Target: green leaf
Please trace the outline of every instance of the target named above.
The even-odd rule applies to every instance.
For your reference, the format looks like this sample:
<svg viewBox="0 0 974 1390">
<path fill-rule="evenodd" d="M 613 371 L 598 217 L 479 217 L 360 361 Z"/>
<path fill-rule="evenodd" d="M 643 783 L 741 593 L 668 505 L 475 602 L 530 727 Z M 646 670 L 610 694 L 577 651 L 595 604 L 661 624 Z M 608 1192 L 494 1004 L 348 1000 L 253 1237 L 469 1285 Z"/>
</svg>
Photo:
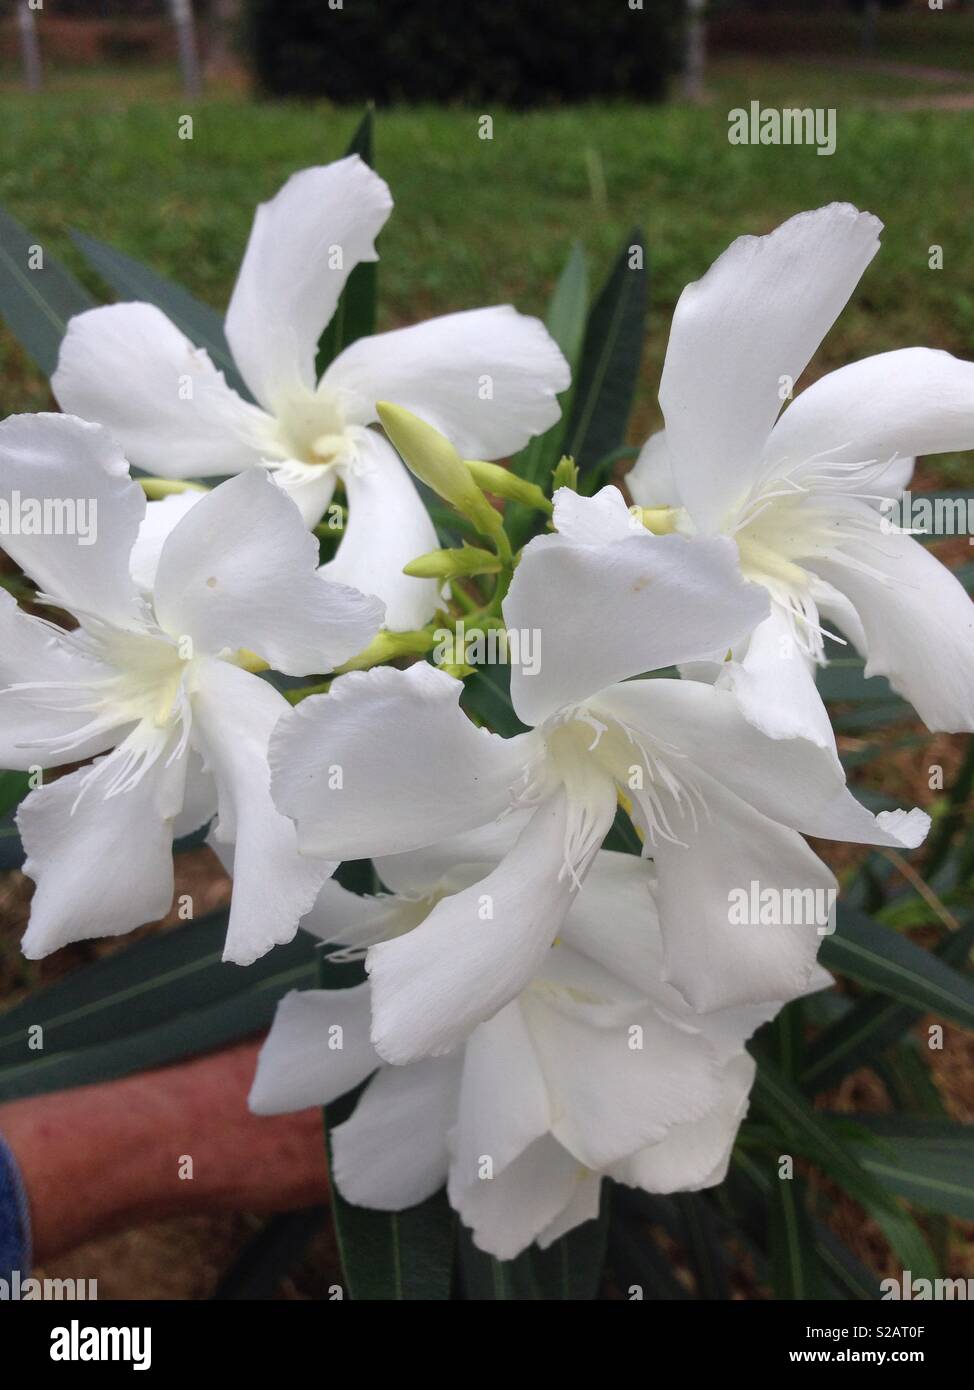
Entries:
<svg viewBox="0 0 974 1390">
<path fill-rule="evenodd" d="M 955 833 L 963 828 L 966 818 L 965 808 L 974 790 L 974 738 L 969 736 L 963 762 L 959 772 L 953 781 L 947 796 L 947 811 L 935 823 L 927 842 L 924 872 L 928 882 L 932 880 L 948 857 Z"/>
<path fill-rule="evenodd" d="M 770 1025 L 769 1031 L 771 1036 L 773 1051 L 777 1064 L 786 1076 L 793 1079 L 800 1069 L 805 1047 L 805 1012 L 803 999 L 796 999 L 784 1007 Z"/>
<path fill-rule="evenodd" d="M 674 1275 L 670 1256 L 662 1251 L 653 1237 L 650 1228 L 638 1219 L 638 1212 L 629 1200 L 630 1194 L 626 1188 L 617 1188 L 609 1227 L 608 1250 L 609 1267 L 626 1300 L 685 1301 L 692 1295 Z"/>
<path fill-rule="evenodd" d="M 36 1061 L 0 1068 L 0 1100 L 6 1101 L 115 1079 L 224 1046 L 270 1027 L 278 1000 L 290 989 L 314 987 L 315 973 L 313 962 L 281 970 L 259 984 L 210 1006 L 183 1013 L 165 1023 L 94 1046 L 38 1057 Z"/>
<path fill-rule="evenodd" d="M 811 1223 L 817 1255 L 825 1272 L 842 1298 L 875 1302 L 881 1297 L 881 1288 L 873 1272 L 866 1266 L 820 1221 L 813 1219 Z"/>
<path fill-rule="evenodd" d="M 807 1211 L 804 1185 L 796 1178 L 772 1181 L 770 1193 L 770 1212 L 769 1237 L 772 1283 L 776 1299 L 803 1300 L 817 1296 L 820 1277 L 816 1252 L 815 1238 Z"/>
<path fill-rule="evenodd" d="M 0 316 L 42 372 L 50 378 L 56 368 L 60 345 L 69 318 L 94 306 L 94 301 L 80 284 L 45 248 L 43 252 L 43 268 L 29 269 L 30 249 L 40 244 L 19 222 L 0 208 Z"/>
<path fill-rule="evenodd" d="M 378 1212 L 352 1206 L 333 1190 L 332 1204 L 348 1297 L 360 1301 L 445 1301 L 450 1298 L 454 1239 L 454 1215 L 443 1191 L 416 1206 L 399 1212 Z"/>
<path fill-rule="evenodd" d="M 594 304 L 586 328 L 570 418 L 562 451 L 574 457 L 583 478 L 594 469 L 596 463 L 623 443 L 642 356 L 648 298 L 648 278 L 643 233 L 635 228 L 620 252 L 607 281 Z M 630 269 L 630 248 L 637 246 L 643 251 L 643 269 Z"/>
<path fill-rule="evenodd" d="M 726 1301 L 730 1296 L 727 1274 L 727 1256 L 718 1234 L 713 1208 L 707 1197 L 697 1191 L 679 1194 L 678 1203 L 683 1222 L 687 1245 L 696 1278 L 700 1299 Z"/>
<path fill-rule="evenodd" d="M 588 271 L 584 248 L 575 242 L 554 289 L 545 320 L 549 332 L 569 363 L 574 381 L 584 334 L 588 302 Z M 512 469 L 519 476 L 542 487 L 546 485 L 562 453 L 561 444 L 565 434 L 567 418 L 570 411 L 574 387 L 570 386 L 561 396 L 562 418 L 542 435 L 534 437 L 512 462 Z"/>
<path fill-rule="evenodd" d="M 0 825 L 0 872 L 22 868 L 26 857 L 20 835 L 13 825 Z"/>
<path fill-rule="evenodd" d="M 71 975 L 0 1015 L 0 1098 L 5 1100 L 115 1078 L 235 1041 L 269 1025 L 277 1002 L 289 988 L 314 985 L 316 942 L 304 933 L 244 970 L 220 960 L 228 915 L 219 913 L 207 919 L 152 935 Z M 30 1028 L 39 1024 L 43 1029 L 43 1050 L 29 1048 Z"/>
<path fill-rule="evenodd" d="M 27 794 L 29 788 L 28 773 L 16 771 L 0 771 L 0 818 L 6 816 L 17 807 Z"/>
<path fill-rule="evenodd" d="M 881 1142 L 876 1144 L 856 1143 L 852 1146 L 862 1166 L 889 1190 L 928 1211 L 950 1215 L 966 1221 L 974 1221 L 974 1125 L 961 1125 L 947 1119 L 902 1115 L 855 1115 L 857 1122 L 874 1132 Z"/>
<path fill-rule="evenodd" d="M 333 1186 L 331 1204 L 347 1296 L 355 1301 L 447 1301 L 451 1294 L 455 1240 L 455 1217 L 443 1191 L 415 1206 L 399 1212 L 374 1211 L 351 1204 Z M 352 1115 L 362 1088 L 325 1108 L 325 1124 L 331 1168 L 331 1134 L 336 1126 Z"/>
<path fill-rule="evenodd" d="M 482 1301 L 591 1301 L 597 1298 L 601 1283 L 607 1245 L 611 1202 L 611 1184 L 603 1181 L 599 1216 L 575 1228 L 545 1250 L 532 1245 L 514 1260 L 500 1262 L 474 1245 L 470 1230 L 460 1225 L 458 1238 L 459 1264 L 462 1291 L 464 1299 Z"/>
<path fill-rule="evenodd" d="M 606 1256 L 612 1196 L 610 1182 L 602 1181 L 599 1216 L 578 1226 L 544 1250 L 532 1245 L 528 1253 L 534 1268 L 535 1277 L 543 1299 L 570 1301 L 593 1301 L 598 1297 Z"/>
<path fill-rule="evenodd" d="M 643 844 L 630 818 L 621 805 L 616 812 L 613 824 L 603 842 L 603 848 L 613 851 L 641 856 L 643 848 Z"/>
<path fill-rule="evenodd" d="M 915 718 L 910 706 L 901 701 L 867 701 L 857 708 L 847 712 L 833 714 L 833 726 L 837 732 L 843 733 L 858 734 L 864 730 L 871 734 L 880 729 L 896 723 Z"/>
<path fill-rule="evenodd" d="M 337 355 L 357 339 L 374 333 L 376 325 L 377 267 L 376 262 L 363 262 L 356 266 L 349 275 L 332 319 L 323 332 L 318 348 L 317 369 L 319 376 Z M 373 111 L 371 106 L 363 116 L 346 151 L 346 157 L 357 153 L 370 167 L 374 163 Z"/>
<path fill-rule="evenodd" d="M 561 417 L 548 431 L 531 439 L 527 445 L 512 461 L 512 472 L 546 490 L 563 453 L 562 447 L 574 397 L 576 377 L 588 310 L 588 267 L 583 247 L 576 242 L 572 247 L 567 261 L 555 286 L 546 317 L 546 326 L 565 357 L 571 370 L 571 385 L 560 395 Z M 529 537 L 543 527 L 543 520 L 533 509 L 513 503 L 505 509 L 505 523 L 516 551 Z"/>
<path fill-rule="evenodd" d="M 904 701 L 893 691 L 885 677 L 875 676 L 866 679 L 864 675 L 864 661 L 860 658 L 837 658 L 829 661 L 827 665 L 818 667 L 816 681 L 820 695 L 824 700 L 839 701 L 873 701 L 905 705 Z"/>
<path fill-rule="evenodd" d="M 923 1012 L 933 1012 L 944 1018 L 970 1028 L 974 1025 L 974 981 L 951 967 L 938 957 L 888 928 L 877 924 L 860 912 L 840 903 L 837 914 L 837 931 L 824 939 L 819 958 L 826 968 L 844 975 L 869 988 Z"/>
<path fill-rule="evenodd" d="M 0 1014 L 0 1066 L 36 1060 L 37 1055 L 28 1048 L 28 1028 L 43 1025 L 45 1056 L 113 1040 L 121 1035 L 162 1022 L 176 1014 L 238 993 L 251 982 L 247 972 L 220 962 L 229 914 L 223 910 L 206 918 L 151 935 L 74 972 Z"/>
<path fill-rule="evenodd" d="M 874 1275 L 823 1223 L 812 1217 L 809 1221 L 823 1277 L 828 1280 L 836 1298 L 876 1301 L 882 1292 Z M 773 1189 L 781 1182 L 738 1146 L 733 1153 L 733 1167 L 727 1184 L 737 1191 L 741 1182 L 756 1192 L 758 1213 L 764 1226 L 763 1213 L 770 1203 Z M 734 1228 L 740 1240 L 739 1220 L 735 1220 Z M 733 1216 L 737 1217 L 737 1207 L 732 1207 Z M 755 1211 L 755 1205 L 751 1201 L 750 1208 Z"/>
<path fill-rule="evenodd" d="M 252 399 L 236 367 L 225 335 L 222 316 L 214 309 L 198 300 L 186 290 L 120 250 L 78 231 L 71 231 L 72 240 L 106 282 L 122 299 L 145 301 L 159 308 L 197 346 L 205 349 L 215 366 L 224 373 L 227 383 L 247 400 Z"/>
<path fill-rule="evenodd" d="M 459 1272 L 463 1298 L 467 1301 L 536 1301 L 542 1297 L 529 1252 L 524 1252 L 514 1260 L 500 1261 L 475 1246 L 469 1230 L 460 1224 L 458 1235 Z"/>
<path fill-rule="evenodd" d="M 857 1002 L 815 1039 L 808 1049 L 806 1064 L 800 1078 L 802 1085 L 817 1090 L 829 1089 L 851 1071 L 867 1063 L 891 1045 L 911 1027 L 926 1009 L 902 1004 L 895 999 L 883 998 L 872 995 Z M 963 965 L 974 945 L 974 923 L 968 923 L 959 931 L 950 934 L 940 943 L 933 954 L 948 967 Z M 931 953 L 921 952 L 929 958 Z"/>
<path fill-rule="evenodd" d="M 829 1173 L 876 1221 L 894 1252 L 903 1260 L 903 1267 L 915 1270 L 923 1277 L 936 1278 L 936 1262 L 922 1232 L 913 1219 L 861 1164 L 848 1143 L 834 1133 L 826 1117 L 812 1108 L 799 1091 L 765 1060 L 759 1063 L 752 1095 L 754 1110 L 778 1127 L 787 1143 Z"/>
<path fill-rule="evenodd" d="M 478 718 L 487 728 L 507 738 L 525 731 L 526 727 L 516 716 L 510 697 L 510 666 L 493 665 L 477 669 L 465 682 L 461 702 L 464 709 Z"/>
</svg>

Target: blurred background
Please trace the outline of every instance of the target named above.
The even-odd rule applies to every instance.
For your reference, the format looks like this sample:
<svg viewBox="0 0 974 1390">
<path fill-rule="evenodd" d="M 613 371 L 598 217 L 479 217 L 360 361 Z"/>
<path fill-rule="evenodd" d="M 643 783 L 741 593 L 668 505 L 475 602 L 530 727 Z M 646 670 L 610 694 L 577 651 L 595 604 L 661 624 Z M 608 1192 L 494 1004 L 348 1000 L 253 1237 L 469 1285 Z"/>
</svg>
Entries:
<svg viewBox="0 0 974 1390">
<path fill-rule="evenodd" d="M 584 244 L 597 286 L 632 226 L 644 228 L 651 258 L 650 323 L 630 442 L 637 444 L 660 422 L 655 396 L 671 312 L 681 290 L 738 234 L 766 232 L 797 211 L 841 198 L 876 213 L 887 225 L 881 251 L 805 378 L 869 353 L 917 343 L 974 355 L 974 3 L 864 0 L 519 0 L 517 6 L 432 0 L 42 0 L 0 4 L 0 203 L 97 296 L 111 297 L 68 237 L 75 228 L 128 252 L 221 309 L 227 301 L 257 201 L 272 195 L 293 170 L 341 156 L 367 102 L 376 103 L 376 166 L 391 185 L 397 208 L 380 240 L 380 328 L 388 328 L 439 313 L 507 300 L 540 314 L 573 241 Z M 261 1222 L 244 1216 L 170 1222 L 119 1236 L 59 1261 L 54 1274 L 98 1277 L 101 1297 L 207 1297 Z M 0 1006 L 117 947 L 117 943 L 79 944 L 40 964 L 19 955 L 31 884 L 16 870 L 0 874 Z M 962 740 L 941 736 L 914 739 L 919 726 L 901 723 L 883 729 L 890 756 L 868 764 L 867 790 L 930 806 L 926 768 L 940 762 L 951 786 L 961 763 Z M 734 146 L 728 142 L 728 113 L 752 103 L 834 109 L 838 142 L 832 156 L 808 146 Z M 5 328 L 0 330 L 0 413 L 52 408 L 47 383 Z M 935 1085 L 954 1119 L 974 1119 L 971 1041 L 949 1027 L 944 1052 L 932 1054 Z M 178 893 L 191 893 L 200 916 L 225 901 L 228 885 L 208 850 L 180 857 Z M 284 1291 L 291 1297 L 321 1297 L 336 1275 L 330 1236 L 323 1234 Z M 890 1264 L 882 1238 L 840 1197 L 835 1216 L 843 1237 L 877 1273 Z M 874 1072 L 862 1070 L 825 1099 L 832 1109 L 881 1109 L 889 1102 Z M 915 488 L 970 488 L 969 456 L 922 460 Z M 950 1272 L 973 1275 L 968 1229 L 955 1222 Z M 938 544 L 940 558 L 962 565 L 971 560 L 966 536 Z M 737 1297 L 764 1296 L 743 1265 L 732 1288 Z M 942 268 L 931 268 L 932 247 L 942 247 Z"/>
</svg>

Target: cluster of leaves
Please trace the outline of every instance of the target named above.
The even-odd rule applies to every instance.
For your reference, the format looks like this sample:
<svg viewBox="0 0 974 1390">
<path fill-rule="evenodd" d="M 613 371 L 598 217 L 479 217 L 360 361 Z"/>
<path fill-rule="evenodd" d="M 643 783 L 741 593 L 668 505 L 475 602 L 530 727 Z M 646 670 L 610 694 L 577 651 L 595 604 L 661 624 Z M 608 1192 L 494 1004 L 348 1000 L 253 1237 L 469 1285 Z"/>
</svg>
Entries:
<svg viewBox="0 0 974 1390">
<path fill-rule="evenodd" d="M 604 1182 L 601 1215 L 543 1251 L 500 1263 L 476 1249 L 441 1194 L 399 1215 L 365 1211 L 332 1196 L 347 1295 L 359 1299 L 590 1299 L 608 1291 L 628 1298 L 728 1298 L 731 1273 L 745 1259 L 756 1283 L 780 1298 L 874 1299 L 879 1293 L 876 1277 L 837 1237 L 829 1225 L 829 1192 L 843 1191 L 878 1225 L 899 1263 L 917 1278 L 942 1276 L 949 1246 L 949 1217 L 974 1220 L 974 1128 L 950 1120 L 911 1029 L 922 1016 L 971 1028 L 974 1023 L 974 985 L 968 967 L 974 932 L 974 832 L 965 815 L 974 782 L 974 744 L 952 786 L 938 801 L 921 879 L 905 879 L 891 857 L 876 851 L 846 878 L 835 934 L 824 938 L 820 959 L 842 981 L 842 989 L 792 1003 L 753 1040 L 759 1075 L 726 1182 L 710 1191 L 657 1198 Z M 220 963 L 227 914 L 219 913 L 124 947 L 0 1014 L 0 1099 L 7 1100 L 110 1079 L 224 1045 L 269 1026 L 277 1001 L 291 988 L 354 983 L 328 967 L 328 951 L 303 934 L 244 971 Z M 553 478 L 594 492 L 622 456 L 642 347 L 648 296 L 641 235 L 634 230 L 591 303 L 586 257 L 573 247 L 551 300 L 547 324 L 572 366 L 574 384 L 563 398 L 563 420 L 512 460 L 515 477 L 550 492 Z M 0 313 L 42 370 L 52 371 L 66 320 L 91 302 L 74 278 L 48 258 L 42 270 L 26 271 L 31 238 L 10 216 L 0 212 Z M 77 243 L 114 291 L 158 304 L 229 376 L 233 371 L 218 314 L 145 267 L 91 238 L 76 236 Z M 861 660 L 832 662 L 821 674 L 822 695 L 837 704 L 836 728 L 859 736 L 861 747 L 846 759 L 850 772 L 894 747 L 920 743 L 913 733 L 894 744 L 868 736 L 912 716 L 884 682 L 864 679 Z M 272 1220 L 227 1276 L 218 1298 L 264 1297 L 295 1262 L 324 1217 L 318 1208 Z M 322 363 L 375 326 L 376 273 L 368 264 L 355 270 L 320 349 Z M 474 718 L 504 736 L 520 731 L 502 667 L 467 674 L 463 703 Z M 882 1082 L 894 1107 L 892 1114 L 839 1114 L 822 1107 L 821 1095 L 864 1066 Z M 24 856 L 12 817 L 28 786 L 24 774 L 0 772 L 0 868 L 18 866 Z M 515 550 L 547 523 L 544 510 L 509 501 L 503 519 Z M 462 519 L 431 495 L 429 502 L 445 547 L 464 539 Z M 354 892 L 375 890 L 371 863 L 343 864 L 338 878 Z M 622 814 L 606 846 L 638 854 L 641 845 Z M 372 160 L 372 121 L 366 116 L 349 148 Z M 913 943 L 906 931 L 921 925 L 937 938 L 930 950 Z M 328 1125 L 345 1118 L 356 1096 L 329 1107 Z M 41 1026 L 44 1049 L 31 1051 L 27 1039 Z M 794 1177 L 781 1179 L 781 1159 L 795 1160 Z M 674 1249 L 693 1286 L 675 1274 Z M 881 796 L 862 794 L 875 811 L 887 804 Z"/>
</svg>

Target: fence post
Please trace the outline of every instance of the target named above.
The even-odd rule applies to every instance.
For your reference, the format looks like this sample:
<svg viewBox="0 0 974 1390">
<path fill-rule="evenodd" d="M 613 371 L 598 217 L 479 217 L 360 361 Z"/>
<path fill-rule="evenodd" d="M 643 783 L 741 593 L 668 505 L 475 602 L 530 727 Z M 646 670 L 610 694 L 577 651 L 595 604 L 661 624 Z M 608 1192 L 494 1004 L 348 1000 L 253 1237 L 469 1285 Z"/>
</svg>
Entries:
<svg viewBox="0 0 974 1390">
<path fill-rule="evenodd" d="M 683 79 L 684 96 L 690 101 L 699 102 L 703 100 L 704 92 L 705 53 L 706 41 L 704 12 L 706 7 L 706 0 L 686 0 L 685 35 L 685 55 Z"/>
<path fill-rule="evenodd" d="M 32 92 L 40 91 L 42 85 L 42 71 L 40 51 L 35 12 L 27 0 L 17 0 L 17 17 L 26 89 Z"/>
<path fill-rule="evenodd" d="M 169 0 L 173 20 L 177 33 L 180 63 L 185 93 L 191 97 L 199 97 L 201 89 L 200 71 L 191 0 Z"/>
</svg>

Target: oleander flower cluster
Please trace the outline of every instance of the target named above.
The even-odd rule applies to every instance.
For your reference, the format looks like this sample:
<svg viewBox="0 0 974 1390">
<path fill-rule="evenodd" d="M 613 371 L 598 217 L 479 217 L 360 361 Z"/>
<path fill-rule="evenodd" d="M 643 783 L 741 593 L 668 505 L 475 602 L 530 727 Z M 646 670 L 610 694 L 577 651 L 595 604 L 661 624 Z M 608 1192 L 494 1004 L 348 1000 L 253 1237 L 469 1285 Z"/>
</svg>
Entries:
<svg viewBox="0 0 974 1390">
<path fill-rule="evenodd" d="M 324 1105 L 363 1086 L 352 1115 L 332 1131 L 333 1182 L 349 1203 L 394 1212 L 443 1189 L 479 1247 L 503 1260 L 554 1240 L 597 1214 L 603 1178 L 655 1193 L 697 1190 L 723 1181 L 755 1074 L 747 1041 L 786 1004 L 831 983 L 817 961 L 838 884 L 805 837 L 906 850 L 922 843 L 930 821 L 919 808 L 870 813 L 849 790 L 815 672 L 848 642 L 938 731 L 974 730 L 974 607 L 959 582 L 910 535 L 884 524 L 880 504 L 906 486 L 917 454 L 974 448 L 974 363 L 915 347 L 843 366 L 792 397 L 792 390 L 879 247 L 880 222 L 842 203 L 798 215 L 767 236 L 738 239 L 677 304 L 659 394 L 666 430 L 650 437 L 630 472 L 589 493 L 565 458 L 546 489 L 501 464 L 556 423 L 571 370 L 545 326 L 503 304 L 357 339 L 320 368 L 319 345 L 355 266 L 376 259 L 375 239 L 393 208 L 387 184 L 356 156 L 296 174 L 256 215 L 224 324 L 236 385 L 154 305 L 124 302 L 72 318 L 51 384 L 64 413 L 12 417 L 0 425 L 0 498 L 87 499 L 98 528 L 88 539 L 24 527 L 2 546 L 38 589 L 28 608 L 0 588 L 0 766 L 37 774 L 17 817 L 35 890 L 23 951 L 34 959 L 80 939 L 124 933 L 166 914 L 173 896 L 173 840 L 203 828 L 234 881 L 224 958 L 243 968 L 303 930 L 325 943 L 345 986 L 292 992 L 280 1003 L 249 1098 L 259 1114 Z M 502 735 L 466 696 L 476 669 L 462 630 L 496 636 L 509 659 L 511 723 Z M 356 895 L 334 879 L 339 864 L 371 859 L 375 891 Z M 756 885 L 774 920 L 740 922 L 729 906 Z M 519 548 L 507 515 L 532 509 L 539 533 Z"/>
</svg>

